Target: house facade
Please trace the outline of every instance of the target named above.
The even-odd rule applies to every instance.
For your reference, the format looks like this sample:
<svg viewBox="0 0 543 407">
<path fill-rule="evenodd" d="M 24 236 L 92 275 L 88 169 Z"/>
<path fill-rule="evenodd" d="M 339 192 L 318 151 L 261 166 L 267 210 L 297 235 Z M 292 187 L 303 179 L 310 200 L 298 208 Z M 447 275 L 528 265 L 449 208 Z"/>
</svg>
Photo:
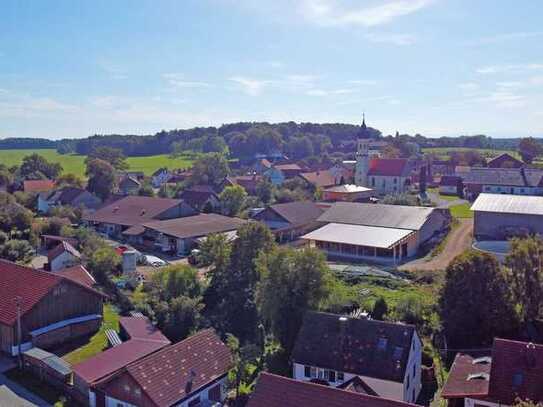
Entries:
<svg viewBox="0 0 543 407">
<path fill-rule="evenodd" d="M 89 287 L 72 280 L 62 276 L 17 265 L 0 259 L 0 351 L 12 355 L 17 355 L 19 350 L 24 351 L 34 347 L 48 348 L 95 332 L 99 329 L 102 319 L 104 295 Z M 17 305 L 18 297 L 21 317 L 21 333 L 20 348 L 17 331 Z"/>
<path fill-rule="evenodd" d="M 49 251 L 48 256 L 48 266 L 47 264 L 48 271 L 55 272 L 67 268 L 80 264 L 81 260 L 81 255 L 78 250 L 73 247 L 70 243 L 66 241 L 62 241 L 55 247 Z"/>
<path fill-rule="evenodd" d="M 37 206 L 38 212 L 46 214 L 51 210 L 51 208 L 68 205 L 75 208 L 96 209 L 101 204 L 101 200 L 97 197 L 84 189 L 72 187 L 65 187 L 58 190 L 45 193 L 40 193 L 38 196 Z"/>
<path fill-rule="evenodd" d="M 333 387 L 337 387 L 357 376 L 370 388 L 373 394 L 383 398 L 415 403 L 422 388 L 421 372 L 422 344 L 413 326 L 323 313 L 309 312 L 305 317 L 293 351 L 293 379 L 310 382 L 324 382 Z"/>
<path fill-rule="evenodd" d="M 152 174 L 151 181 L 153 187 L 155 188 L 159 188 L 163 185 L 167 183 L 171 179 L 173 175 L 168 169 L 164 167 L 157 170 Z"/>
<path fill-rule="evenodd" d="M 463 188 L 462 181 L 461 177 L 452 175 L 445 175 L 441 177 L 439 185 L 439 193 L 446 195 L 457 195 Z"/>
<path fill-rule="evenodd" d="M 119 186 L 119 193 L 123 195 L 137 195 L 141 187 L 141 183 L 135 178 L 128 176 L 126 176 L 120 181 Z"/>
<path fill-rule="evenodd" d="M 543 195 L 543 170 L 539 169 L 522 168 L 476 168 L 474 167 L 460 174 L 464 187 L 464 194 L 466 198 L 474 200 L 481 193 L 507 194 L 516 195 Z"/>
</svg>

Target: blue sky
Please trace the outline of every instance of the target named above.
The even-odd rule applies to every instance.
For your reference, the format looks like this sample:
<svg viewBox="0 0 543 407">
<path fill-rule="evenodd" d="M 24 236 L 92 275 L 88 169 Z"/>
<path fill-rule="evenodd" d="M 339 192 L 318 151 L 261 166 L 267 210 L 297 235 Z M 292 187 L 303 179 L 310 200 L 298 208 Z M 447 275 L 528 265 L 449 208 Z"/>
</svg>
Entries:
<svg viewBox="0 0 543 407">
<path fill-rule="evenodd" d="M 148 134 L 165 129 L 212 125 L 238 121 L 299 121 L 359 123 L 364 111 L 369 125 L 388 133 L 397 131 L 432 136 L 482 133 L 498 137 L 543 135 L 543 1 L 475 0 L 133 0 L 53 1 L 3 0 L 0 5 L 0 137 L 20 136 L 58 138 L 77 138 L 99 133 Z"/>
</svg>

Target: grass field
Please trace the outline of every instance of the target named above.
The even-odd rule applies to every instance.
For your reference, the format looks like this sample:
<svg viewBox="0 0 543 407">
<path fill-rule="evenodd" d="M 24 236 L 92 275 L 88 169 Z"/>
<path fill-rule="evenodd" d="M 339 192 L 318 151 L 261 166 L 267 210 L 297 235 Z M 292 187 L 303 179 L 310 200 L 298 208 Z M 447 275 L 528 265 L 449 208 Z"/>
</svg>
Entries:
<svg viewBox="0 0 543 407">
<path fill-rule="evenodd" d="M 437 155 L 441 158 L 446 158 L 449 152 L 458 151 L 476 151 L 480 153 L 484 158 L 490 159 L 500 155 L 504 153 L 507 153 L 519 159 L 521 159 L 517 151 L 511 150 L 484 149 L 475 148 L 456 147 L 438 147 L 434 148 L 424 148 L 421 150 L 425 153 L 432 153 Z"/>
<path fill-rule="evenodd" d="M 467 203 L 463 204 L 457 205 L 454 205 L 449 208 L 452 216 L 455 218 L 473 218 L 473 212 L 470 210 L 471 204 Z"/>
<path fill-rule="evenodd" d="M 85 166 L 85 156 L 71 154 L 67 155 L 58 154 L 55 149 L 38 149 L 34 150 L 0 150 L 0 163 L 10 166 L 15 165 L 19 165 L 24 157 L 33 153 L 39 154 L 46 158 L 48 161 L 60 163 L 63 167 L 64 173 L 72 173 L 84 178 Z M 138 157 L 129 157 L 127 161 L 132 171 L 143 171 L 146 175 L 150 175 L 157 169 L 162 167 L 175 168 L 185 168 L 190 167 L 193 161 L 192 156 L 186 156 L 175 159 L 170 158 L 169 155 L 154 155 L 156 156 Z"/>
<path fill-rule="evenodd" d="M 73 365 L 81 362 L 101 352 L 107 348 L 108 342 L 105 333 L 105 329 L 112 329 L 119 332 L 119 315 L 116 309 L 110 304 L 104 305 L 103 320 L 100 330 L 95 335 L 90 338 L 89 342 L 73 351 L 63 356 L 62 358 Z"/>
</svg>

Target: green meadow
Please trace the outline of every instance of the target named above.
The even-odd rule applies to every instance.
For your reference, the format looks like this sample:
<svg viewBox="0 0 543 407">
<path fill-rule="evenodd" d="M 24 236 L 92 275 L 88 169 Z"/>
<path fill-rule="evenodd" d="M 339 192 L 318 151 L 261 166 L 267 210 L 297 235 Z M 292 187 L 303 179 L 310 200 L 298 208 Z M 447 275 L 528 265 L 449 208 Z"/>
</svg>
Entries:
<svg viewBox="0 0 543 407">
<path fill-rule="evenodd" d="M 35 150 L 0 150 L 0 163 L 10 166 L 15 165 L 19 165 L 24 157 L 33 153 L 36 153 L 41 155 L 51 162 L 57 162 L 61 164 L 65 173 L 72 173 L 84 178 L 85 168 L 85 160 L 86 156 L 71 154 L 63 155 L 59 154 L 53 149 L 37 149 Z M 176 168 L 187 168 L 191 166 L 193 161 L 193 156 L 188 155 L 173 159 L 168 155 L 153 155 L 155 156 L 137 157 L 129 157 L 127 160 L 131 171 L 143 171 L 146 175 L 150 175 L 156 170 L 161 167 Z"/>
</svg>

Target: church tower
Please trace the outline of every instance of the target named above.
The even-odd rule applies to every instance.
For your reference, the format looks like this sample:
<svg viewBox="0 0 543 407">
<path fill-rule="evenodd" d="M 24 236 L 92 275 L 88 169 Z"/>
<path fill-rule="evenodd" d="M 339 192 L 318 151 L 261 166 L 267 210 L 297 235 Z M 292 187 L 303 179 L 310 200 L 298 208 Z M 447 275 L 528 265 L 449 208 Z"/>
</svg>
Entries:
<svg viewBox="0 0 543 407">
<path fill-rule="evenodd" d="M 369 169 L 369 144 L 370 140 L 366 124 L 365 123 L 365 113 L 363 116 L 363 120 L 357 139 L 357 151 L 356 155 L 355 176 L 355 185 L 360 186 L 368 187 L 368 177 L 367 177 Z"/>
</svg>

